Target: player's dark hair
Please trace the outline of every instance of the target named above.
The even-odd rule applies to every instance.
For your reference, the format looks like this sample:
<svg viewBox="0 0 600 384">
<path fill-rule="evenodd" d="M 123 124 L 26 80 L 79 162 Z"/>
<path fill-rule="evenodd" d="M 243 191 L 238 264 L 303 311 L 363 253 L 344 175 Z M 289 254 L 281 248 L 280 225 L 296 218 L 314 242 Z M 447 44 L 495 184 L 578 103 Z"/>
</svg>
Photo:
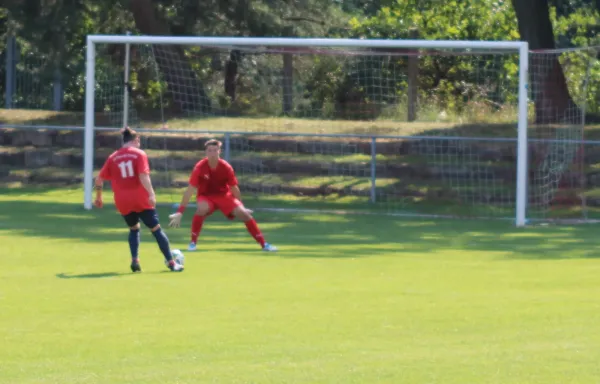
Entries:
<svg viewBox="0 0 600 384">
<path fill-rule="evenodd" d="M 205 149 L 209 147 L 210 146 L 216 146 L 219 148 L 221 148 L 222 144 L 219 140 L 213 139 L 209 139 L 204 145 Z"/>
<path fill-rule="evenodd" d="M 123 141 L 123 143 L 127 143 L 131 141 L 132 141 L 138 137 L 138 133 L 129 127 L 125 127 L 125 128 L 121 130 Z"/>
</svg>

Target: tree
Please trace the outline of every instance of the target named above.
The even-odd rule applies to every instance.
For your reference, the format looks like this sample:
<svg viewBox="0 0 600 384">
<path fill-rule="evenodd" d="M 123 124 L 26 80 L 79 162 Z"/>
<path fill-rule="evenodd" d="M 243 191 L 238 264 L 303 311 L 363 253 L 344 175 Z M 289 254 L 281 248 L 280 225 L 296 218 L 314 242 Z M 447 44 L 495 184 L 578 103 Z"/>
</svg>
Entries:
<svg viewBox="0 0 600 384">
<path fill-rule="evenodd" d="M 64 90 L 64 108 L 68 110 L 79 110 L 83 109 L 85 61 L 85 47 L 86 35 L 92 33 L 122 33 L 134 27 L 117 0 L 108 0 L 92 2 L 84 0 L 59 0 L 52 2 L 42 2 L 31 0 L 26 0 L 24 6 L 22 1 L 6 1 L 5 5 L 12 31 L 16 35 L 21 57 L 32 57 L 39 63 L 35 69 L 36 76 L 42 79 L 43 84 L 50 84 L 58 73 L 62 78 Z M 28 92 L 27 98 L 46 97 L 44 92 Z"/>
<path fill-rule="evenodd" d="M 194 111 L 211 112 L 211 103 L 202 83 L 198 78 L 181 47 L 175 45 L 153 46 L 156 61 L 164 80 L 168 85 L 168 89 L 171 95 L 173 102 L 180 112 L 189 113 Z M 167 23 L 158 16 L 154 5 L 151 0 L 130 0 L 130 9 L 132 13 L 137 27 L 142 34 L 153 35 L 170 35 L 171 31 Z M 195 92 L 188 91 L 195 90 Z"/>
<path fill-rule="evenodd" d="M 7 26 L 8 22 L 8 13 L 6 9 L 0 7 L 0 52 L 3 52 L 5 48 L 5 43 L 7 40 L 7 34 L 8 30 Z M 7 85 L 2 82 L 0 85 L 0 107 L 4 107 L 5 101 L 4 103 L 5 88 Z M 6 69 L 5 66 L 0 64 L 0 79 L 5 79 L 5 73 Z"/>
<path fill-rule="evenodd" d="M 90 34 L 123 34 L 127 31 L 138 32 L 145 34 L 220 36 L 327 36 L 329 28 L 344 25 L 348 18 L 343 13 L 338 5 L 326 0 L 232 0 L 228 1 L 210 0 L 203 1 L 193 0 L 58 0 L 49 2 L 8 0 L 3 3 L 0 15 L 9 19 L 19 40 L 21 51 L 43 59 L 44 68 L 36 68 L 37 72 L 49 77 L 48 83 L 56 71 L 60 71 L 64 80 L 65 96 L 65 108 L 79 111 L 83 106 L 83 86 L 85 35 Z M 236 99 L 236 86 L 243 67 L 238 61 L 244 58 L 237 52 L 231 52 L 225 64 L 219 63 L 214 50 L 203 48 L 199 54 L 188 55 L 188 47 L 159 46 L 155 45 L 153 49 L 163 83 L 167 83 L 170 108 L 184 112 L 212 110 L 209 92 L 216 88 L 210 88 L 205 77 L 214 72 L 226 68 L 223 93 L 232 99 Z M 119 67 L 123 61 L 123 47 L 114 45 L 103 48 L 99 47 L 99 60 L 105 60 L 106 77 L 112 79 L 123 69 Z M 150 90 L 140 88 L 133 102 L 149 106 L 153 104 L 157 88 Z M 0 21 L 0 32 L 9 24 Z"/>
<path fill-rule="evenodd" d="M 530 65 L 530 72 L 535 108 L 536 123 L 547 123 L 560 122 L 570 115 L 569 111 L 577 108 L 569 93 L 563 70 L 558 60 L 558 55 L 553 53 L 535 53 L 531 56 Z M 552 50 L 556 48 L 554 35 L 550 15 L 548 0 L 512 0 L 517 18 L 519 31 L 521 38 L 529 43 L 530 50 Z"/>
<path fill-rule="evenodd" d="M 469 2 L 452 0 L 441 3 L 434 0 L 422 0 L 417 4 L 407 0 L 400 0 L 391 3 L 390 7 L 383 7 L 376 15 L 365 19 L 355 18 L 351 20 L 351 36 L 359 38 L 404 39 L 410 38 L 410 29 L 417 29 L 421 38 L 431 40 L 516 40 L 518 36 L 516 21 L 511 5 L 507 2 L 492 0 Z M 518 64 L 515 55 L 488 54 L 474 55 L 455 55 L 439 54 L 434 50 L 424 50 L 419 62 L 419 98 L 427 100 L 428 107 L 446 112 L 459 114 L 476 103 L 487 106 L 491 109 L 515 103 L 516 95 Z M 357 96 L 367 99 L 381 98 L 383 92 L 377 88 L 374 95 L 369 95 L 369 88 L 374 79 L 389 79 L 390 76 L 380 72 L 359 74 L 352 79 L 344 79 L 341 91 L 348 96 L 349 102 L 355 104 Z M 384 89 L 398 97 L 403 97 L 407 86 L 399 77 L 397 83 L 393 86 L 387 84 L 379 89 Z M 388 69 L 393 73 L 407 73 L 407 60 L 402 56 L 397 56 L 393 64 L 397 67 Z M 381 71 L 361 64 L 360 69 Z M 482 76 L 483 73 L 494 73 L 493 77 Z M 362 83 L 366 78 L 367 84 Z"/>
<path fill-rule="evenodd" d="M 161 23 L 159 19 L 166 20 L 171 30 L 164 24 L 161 34 L 170 33 L 178 35 L 227 36 L 285 36 L 290 37 L 306 35 L 326 35 L 328 27 L 335 26 L 335 23 L 325 24 L 326 16 L 334 14 L 338 9 L 328 0 L 233 0 L 227 1 L 209 0 L 201 3 L 196 0 L 132 0 L 132 12 L 136 16 L 136 24 L 143 33 L 154 34 L 149 30 Z M 233 50 L 224 64 L 224 92 L 232 102 L 236 100 L 239 65 L 243 55 L 239 50 Z M 329 19 L 345 21 L 343 17 L 332 17 Z M 133 3 L 143 3 L 146 5 L 133 7 Z"/>
<path fill-rule="evenodd" d="M 535 108 L 536 123 L 554 123 L 563 121 L 568 118 L 572 121 L 572 116 L 581 116 L 569 92 L 564 72 L 557 53 L 540 53 L 531 54 L 530 67 L 530 72 Z M 530 50 L 551 50 L 556 49 L 555 37 L 550 14 L 550 5 L 548 0 L 511 0 L 517 16 L 519 32 L 522 39 L 528 41 Z M 591 1 L 574 1 L 580 4 L 569 1 L 554 0 L 558 14 L 566 15 L 583 6 L 595 6 L 600 11 L 600 0 L 596 0 L 595 4 L 591 4 Z"/>
</svg>

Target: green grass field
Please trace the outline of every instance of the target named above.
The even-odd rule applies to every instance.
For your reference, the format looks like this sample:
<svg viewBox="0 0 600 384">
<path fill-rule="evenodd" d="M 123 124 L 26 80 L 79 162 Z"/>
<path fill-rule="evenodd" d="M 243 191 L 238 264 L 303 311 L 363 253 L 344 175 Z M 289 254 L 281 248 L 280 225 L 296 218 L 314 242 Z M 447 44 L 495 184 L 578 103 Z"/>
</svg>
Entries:
<svg viewBox="0 0 600 384">
<path fill-rule="evenodd" d="M 597 230 L 594 226 L 513 228 L 509 222 L 413 219 L 367 216 L 292 215 L 257 212 L 256 216 L 268 240 L 281 247 L 278 254 L 262 253 L 240 223 L 224 221 L 218 214 L 206 222 L 199 253 L 185 252 L 187 270 L 180 274 L 166 272 L 153 238 L 146 232 L 142 234 L 141 257 L 144 273 L 130 274 L 126 228 L 112 206 L 90 212 L 81 209 L 81 190 L 11 190 L 0 190 L 0 327 L 3 331 L 0 353 L 0 383 L 445 383 L 592 383 L 598 380 L 600 353 L 600 264 L 596 247 Z M 173 247 L 184 248 L 188 239 L 189 213 L 182 229 L 168 231 Z M 159 211 L 164 222 L 169 210 Z"/>
</svg>

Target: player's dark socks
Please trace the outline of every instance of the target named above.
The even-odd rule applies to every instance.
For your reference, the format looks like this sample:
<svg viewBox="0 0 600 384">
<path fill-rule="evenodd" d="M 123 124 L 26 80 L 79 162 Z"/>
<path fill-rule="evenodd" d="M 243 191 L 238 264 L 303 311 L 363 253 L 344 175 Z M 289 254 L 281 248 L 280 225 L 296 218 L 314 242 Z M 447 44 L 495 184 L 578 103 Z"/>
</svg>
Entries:
<svg viewBox="0 0 600 384">
<path fill-rule="evenodd" d="M 206 217 L 195 214 L 193 217 L 192 221 L 191 230 L 191 242 L 196 243 L 197 243 L 198 238 L 202 229 L 203 223 L 205 218 Z"/>
<path fill-rule="evenodd" d="M 258 242 L 263 249 L 265 245 L 265 241 L 264 237 L 259 229 L 255 219 L 252 219 L 246 222 L 245 223 L 246 227 L 248 231 L 255 240 Z"/>
<path fill-rule="evenodd" d="M 137 259 L 140 241 L 140 233 L 139 229 L 134 230 L 130 228 L 129 239 L 129 243 L 131 254 L 132 259 Z"/>
<path fill-rule="evenodd" d="M 159 247 L 165 258 L 165 260 L 170 261 L 172 260 L 172 256 L 170 248 L 170 246 L 168 238 L 161 228 L 159 228 L 159 229 L 153 232 L 154 238 L 155 237 Z"/>
</svg>

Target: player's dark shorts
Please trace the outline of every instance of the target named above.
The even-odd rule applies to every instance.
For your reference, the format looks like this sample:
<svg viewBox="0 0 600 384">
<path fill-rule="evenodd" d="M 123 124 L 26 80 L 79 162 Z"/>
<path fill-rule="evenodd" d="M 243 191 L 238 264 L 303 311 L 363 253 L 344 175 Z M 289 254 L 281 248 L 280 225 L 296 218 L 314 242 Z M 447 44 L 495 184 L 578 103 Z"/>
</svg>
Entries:
<svg viewBox="0 0 600 384">
<path fill-rule="evenodd" d="M 145 226 L 151 229 L 159 225 L 159 219 L 158 214 L 155 209 L 150 209 L 139 212 L 131 212 L 126 215 L 122 215 L 125 221 L 130 228 L 138 224 L 140 221 L 144 223 Z"/>
</svg>

